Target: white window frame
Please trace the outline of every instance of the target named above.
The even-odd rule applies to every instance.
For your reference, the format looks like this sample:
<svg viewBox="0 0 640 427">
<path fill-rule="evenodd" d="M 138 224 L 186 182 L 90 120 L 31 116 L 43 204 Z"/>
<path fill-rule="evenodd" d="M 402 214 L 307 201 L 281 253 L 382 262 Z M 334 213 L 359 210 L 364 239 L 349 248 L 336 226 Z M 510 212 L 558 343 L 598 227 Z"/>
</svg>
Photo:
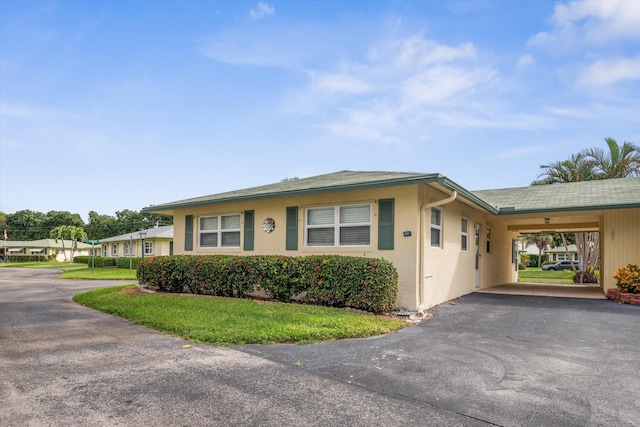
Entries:
<svg viewBox="0 0 640 427">
<path fill-rule="evenodd" d="M 431 247 L 438 248 L 442 248 L 442 227 L 443 219 L 442 210 L 437 208 L 431 208 L 430 214 L 430 224 L 431 224 L 430 228 L 431 234 L 430 232 Z M 438 212 L 439 223 L 435 224 L 433 220 L 433 212 Z M 433 234 L 435 230 L 438 234 L 438 243 L 434 244 Z"/>
<path fill-rule="evenodd" d="M 113 243 L 112 246 L 112 256 L 118 256 L 118 245 L 117 243 Z"/>
<path fill-rule="evenodd" d="M 144 251 L 145 255 L 152 255 L 153 253 L 153 241 L 145 241 L 144 246 Z"/>
<path fill-rule="evenodd" d="M 130 252 L 130 242 L 124 242 L 124 256 L 128 256 L 131 255 Z"/>
<path fill-rule="evenodd" d="M 306 247 L 370 247 L 372 240 L 372 207 L 371 203 L 360 203 L 358 204 L 327 206 L 306 208 L 305 213 L 305 227 L 304 234 Z M 350 228 L 355 228 L 357 227 L 368 227 L 368 242 L 352 244 L 342 244 L 340 238 L 340 233 L 341 229 Z M 368 207 L 368 221 L 356 222 L 349 222 L 341 223 L 341 209 L 354 208 L 357 207 Z M 333 228 L 333 244 L 326 245 L 324 244 L 309 244 L 309 231 L 315 229 L 321 228 Z M 313 225 L 309 224 L 310 212 L 322 209 L 334 209 L 333 223 Z"/>
<path fill-rule="evenodd" d="M 104 244 L 102 248 L 102 254 L 103 254 L 102 256 L 106 258 L 108 253 L 108 245 Z"/>
<path fill-rule="evenodd" d="M 486 226 L 486 253 L 489 254 L 491 253 L 491 228 L 490 226 Z"/>
<path fill-rule="evenodd" d="M 202 249 L 231 248 L 240 248 L 242 239 L 241 232 L 241 215 L 239 214 L 227 214 L 204 216 L 198 218 L 198 247 Z M 232 233 L 238 233 L 238 243 L 233 245 L 222 245 L 224 234 L 230 234 Z M 222 229 L 223 218 L 228 218 L 231 217 L 238 217 L 238 228 L 228 228 Z M 211 218 L 216 218 L 216 228 L 209 230 L 202 230 L 202 220 Z M 210 245 L 202 246 L 202 238 L 203 234 L 208 235 L 216 235 L 216 246 Z"/>
<path fill-rule="evenodd" d="M 468 249 L 469 236 L 468 233 L 468 226 L 469 222 L 467 218 L 463 217 L 462 219 L 461 217 L 461 250 L 463 251 L 467 251 Z"/>
</svg>

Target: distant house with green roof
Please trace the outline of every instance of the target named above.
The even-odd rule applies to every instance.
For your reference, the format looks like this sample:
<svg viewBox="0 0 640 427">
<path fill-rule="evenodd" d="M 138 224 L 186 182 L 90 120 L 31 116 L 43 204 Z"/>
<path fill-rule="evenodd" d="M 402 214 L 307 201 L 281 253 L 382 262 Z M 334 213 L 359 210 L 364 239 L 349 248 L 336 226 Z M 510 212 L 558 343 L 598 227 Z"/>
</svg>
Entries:
<svg viewBox="0 0 640 427">
<path fill-rule="evenodd" d="M 134 257 L 141 257 L 144 251 L 144 257 L 173 255 L 173 224 L 166 226 L 161 226 L 148 229 L 106 238 L 100 239 L 100 244 L 102 252 L 102 257 L 109 258 Z"/>
<path fill-rule="evenodd" d="M 0 243 L 0 259 L 9 261 L 32 260 L 55 260 L 59 262 L 69 261 L 64 258 L 71 256 L 71 251 L 72 241 L 59 239 L 38 239 L 40 240 L 24 241 L 7 240 Z M 73 255 L 76 256 L 90 256 L 92 248 L 91 245 L 83 242 L 76 242 L 76 246 Z"/>
<path fill-rule="evenodd" d="M 599 231 L 601 235 L 601 285 L 604 290 L 615 286 L 612 276 L 617 267 L 630 263 L 638 263 L 640 258 L 640 178 L 633 178 L 477 191 L 469 191 L 443 175 L 418 173 L 341 171 L 334 173 L 149 206 L 144 211 L 174 216 L 175 254 L 233 254 L 238 255 L 267 254 L 288 255 L 334 254 L 383 258 L 393 262 L 399 273 L 398 306 L 424 309 L 474 291 L 517 281 L 518 240 L 521 234 L 552 231 Z"/>
</svg>

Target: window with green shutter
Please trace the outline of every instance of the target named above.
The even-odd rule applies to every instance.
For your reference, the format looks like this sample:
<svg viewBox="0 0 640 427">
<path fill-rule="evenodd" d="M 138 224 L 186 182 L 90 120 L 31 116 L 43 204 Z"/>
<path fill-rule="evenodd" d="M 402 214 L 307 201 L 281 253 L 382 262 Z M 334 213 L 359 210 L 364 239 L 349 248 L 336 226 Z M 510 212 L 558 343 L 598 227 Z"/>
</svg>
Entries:
<svg viewBox="0 0 640 427">
<path fill-rule="evenodd" d="M 243 250 L 250 251 L 254 250 L 254 220 L 255 216 L 253 210 L 244 211 L 244 241 Z"/>
<path fill-rule="evenodd" d="M 298 250 L 298 206 L 292 207 L 286 207 L 286 250 Z"/>
<path fill-rule="evenodd" d="M 192 251 L 193 249 L 193 215 L 186 215 L 185 218 L 185 245 L 184 247 L 185 251 Z"/>
<path fill-rule="evenodd" d="M 378 250 L 394 250 L 394 199 L 383 199 L 378 201 Z"/>
</svg>

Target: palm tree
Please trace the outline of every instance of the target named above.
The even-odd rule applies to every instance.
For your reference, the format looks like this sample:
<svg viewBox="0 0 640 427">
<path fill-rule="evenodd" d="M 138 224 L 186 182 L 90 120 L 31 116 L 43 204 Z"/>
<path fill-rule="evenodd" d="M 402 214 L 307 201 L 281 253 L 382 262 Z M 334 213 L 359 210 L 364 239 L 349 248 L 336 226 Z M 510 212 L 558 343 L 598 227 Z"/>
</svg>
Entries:
<svg viewBox="0 0 640 427">
<path fill-rule="evenodd" d="M 631 142 L 625 141 L 621 147 L 615 139 L 608 137 L 604 139 L 608 146 L 609 152 L 599 148 L 593 148 L 585 150 L 580 154 L 584 155 L 589 166 L 593 171 L 597 179 L 608 179 L 640 176 L 640 148 Z"/>
<path fill-rule="evenodd" d="M 553 162 L 549 164 L 539 166 L 543 171 L 536 180 L 532 182 L 532 185 L 540 185 L 571 182 L 587 181 L 595 178 L 592 165 L 588 160 L 585 152 L 571 155 L 567 160 Z"/>
<path fill-rule="evenodd" d="M 87 235 L 82 227 L 62 225 L 55 228 L 50 232 L 50 238 L 55 239 L 57 244 L 58 239 L 62 240 L 62 248 L 65 261 L 73 262 L 73 258 L 74 252 L 77 248 L 77 241 L 83 241 L 87 239 Z M 70 255 L 70 259 L 67 258 L 65 248 L 65 238 L 71 241 Z"/>
<path fill-rule="evenodd" d="M 549 247 L 552 242 L 552 236 L 545 234 L 534 233 L 536 234 L 523 234 L 523 243 L 527 246 L 534 245 L 538 248 L 539 252 L 538 262 L 538 266 L 541 267 L 542 263 L 542 252 Z"/>
</svg>

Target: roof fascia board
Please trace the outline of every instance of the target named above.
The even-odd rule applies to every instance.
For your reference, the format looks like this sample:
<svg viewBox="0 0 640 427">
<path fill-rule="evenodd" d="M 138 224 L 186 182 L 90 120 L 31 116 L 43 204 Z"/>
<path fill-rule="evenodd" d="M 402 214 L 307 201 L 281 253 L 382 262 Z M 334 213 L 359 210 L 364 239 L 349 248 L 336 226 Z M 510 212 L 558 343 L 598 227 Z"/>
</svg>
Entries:
<svg viewBox="0 0 640 427">
<path fill-rule="evenodd" d="M 549 213 L 564 212 L 587 211 L 615 210 L 620 209 L 625 209 L 640 208 L 640 204 L 635 203 L 633 204 L 598 205 L 551 208 L 537 209 L 507 210 L 500 210 L 499 215 L 503 216 L 506 215 L 533 214 Z"/>
</svg>

